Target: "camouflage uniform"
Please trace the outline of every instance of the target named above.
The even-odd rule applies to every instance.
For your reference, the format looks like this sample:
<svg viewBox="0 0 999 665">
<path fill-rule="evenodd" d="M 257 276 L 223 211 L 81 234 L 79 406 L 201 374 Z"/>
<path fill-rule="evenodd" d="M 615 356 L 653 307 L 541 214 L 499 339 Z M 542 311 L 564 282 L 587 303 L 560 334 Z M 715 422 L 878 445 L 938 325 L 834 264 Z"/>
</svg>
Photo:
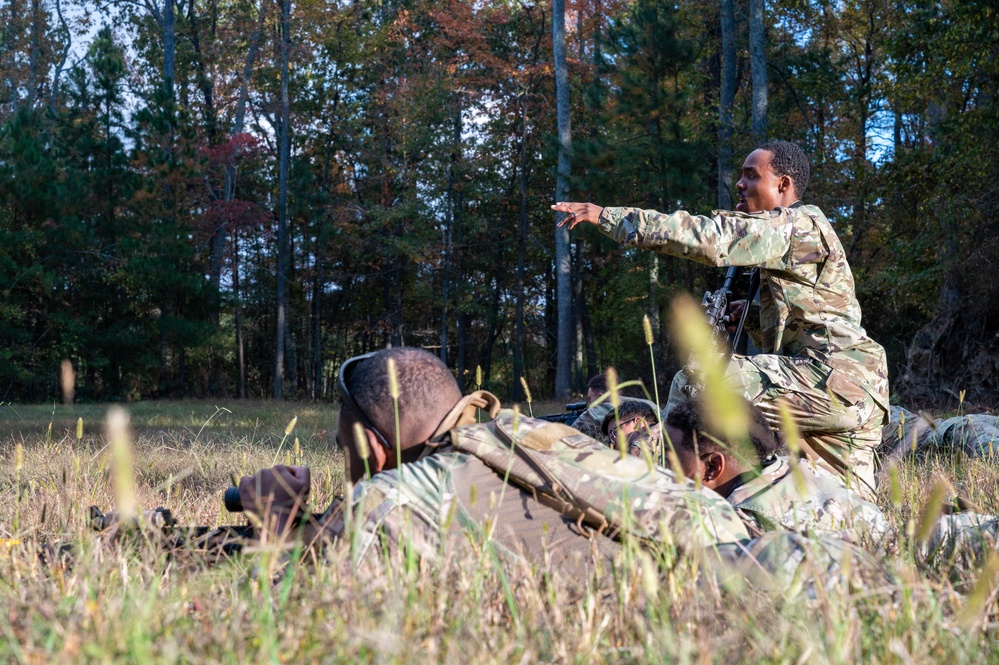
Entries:
<svg viewBox="0 0 999 665">
<path fill-rule="evenodd" d="M 601 425 L 604 417 L 614 409 L 609 399 L 605 401 L 590 407 L 580 414 L 571 426 L 575 429 L 583 433 L 596 439 L 602 439 Z"/>
<path fill-rule="evenodd" d="M 768 533 L 747 543 L 735 543 L 719 546 L 716 550 L 720 556 L 720 564 L 711 569 L 716 580 L 735 590 L 746 584 L 755 589 L 775 589 L 785 598 L 799 594 L 816 601 L 831 594 L 840 595 L 854 591 L 886 589 L 892 588 L 894 580 L 882 562 L 860 547 L 846 540 L 829 535 L 807 537 L 801 534 L 777 531 Z"/>
<path fill-rule="evenodd" d="M 918 551 L 922 558 L 939 563 L 947 563 L 955 567 L 967 570 L 980 566 L 984 561 L 987 553 L 999 549 L 999 517 L 971 512 L 963 512 L 942 516 L 937 520 L 925 542 L 919 544 Z"/>
<path fill-rule="evenodd" d="M 842 478 L 805 460 L 798 461 L 794 470 L 788 458 L 777 457 L 763 468 L 760 475 L 741 484 L 731 491 L 727 498 L 733 506 L 754 519 L 761 530 L 771 531 L 784 529 L 821 535 L 836 534 L 844 531 L 873 537 L 877 542 L 893 532 L 881 509 L 847 487 Z"/>
<path fill-rule="evenodd" d="M 897 406 L 891 406 L 890 419 L 882 433 L 882 452 L 896 459 L 911 451 L 934 449 L 944 451 L 962 451 L 970 457 L 991 456 L 999 454 L 999 417 L 983 414 L 974 414 L 930 421 L 925 417 Z"/>
<path fill-rule="evenodd" d="M 748 329 L 763 354 L 750 357 L 733 355 L 726 375 L 731 385 L 762 410 L 775 430 L 781 426 L 780 404 L 784 405 L 798 424 L 806 454 L 843 475 L 850 471 L 872 489 L 874 485 L 874 451 L 881 439 L 881 427 L 887 421 L 888 389 L 885 349 L 868 337 L 861 324 L 861 311 L 855 295 L 854 280 L 840 242 L 825 216 L 818 207 L 799 204 L 754 214 L 716 210 L 711 217 L 696 216 L 682 210 L 671 214 L 633 208 L 605 208 L 598 223 L 603 233 L 623 243 L 716 266 L 760 266 L 760 325 Z M 686 379 L 681 373 L 675 377 L 666 411 L 683 396 L 680 390 Z"/>
<path fill-rule="evenodd" d="M 329 524 L 329 534 L 350 539 L 355 560 L 363 558 L 377 543 L 394 550 L 405 544 L 427 559 L 439 559 L 443 552 L 469 539 L 466 534 L 490 543 L 505 557 L 536 563 L 546 560 L 568 577 L 578 575 L 590 566 L 611 563 L 620 548 L 618 541 L 595 535 L 591 517 L 610 519 L 603 533 L 620 534 L 622 518 L 629 533 L 643 541 L 672 544 L 686 552 L 724 542 L 748 540 L 748 531 L 731 506 L 711 491 L 696 489 L 690 481 L 678 482 L 669 471 L 620 454 L 566 426 L 528 418 L 505 409 L 491 422 L 454 428 L 440 446 L 414 463 L 380 473 L 355 487 L 349 509 Z M 558 504 L 558 494 L 569 492 L 587 509 L 578 515 Z M 562 486 L 553 494 L 543 475 L 550 470 Z M 513 448 L 530 449 L 527 459 L 522 451 L 515 454 Z"/>
</svg>

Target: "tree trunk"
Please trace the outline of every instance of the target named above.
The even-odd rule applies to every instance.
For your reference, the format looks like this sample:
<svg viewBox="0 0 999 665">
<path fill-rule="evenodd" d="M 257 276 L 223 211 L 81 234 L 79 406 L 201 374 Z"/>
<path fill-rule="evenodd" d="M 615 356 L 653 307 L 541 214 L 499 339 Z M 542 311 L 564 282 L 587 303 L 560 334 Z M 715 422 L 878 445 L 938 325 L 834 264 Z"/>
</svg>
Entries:
<svg viewBox="0 0 999 665">
<path fill-rule="evenodd" d="M 497 250 L 494 268 L 493 287 L 493 294 L 490 307 L 488 311 L 489 330 L 486 341 L 483 347 L 480 364 L 483 377 L 483 386 L 490 385 L 491 369 L 494 346 L 502 331 L 503 322 L 500 316 L 502 297 L 502 285 L 501 276 L 504 271 L 504 266 L 501 253 Z M 490 388 L 493 392 L 497 390 Z"/>
<path fill-rule="evenodd" d="M 558 311 L 556 370 L 554 391 L 556 399 L 564 399 L 569 396 L 572 371 L 572 335 L 573 331 L 572 302 L 571 250 L 568 228 L 555 226 L 555 263 Z M 557 202 L 567 200 L 571 171 L 571 125 L 569 111 L 569 86 L 566 56 L 564 0 L 553 0 L 552 28 L 555 75 L 557 120 L 559 139 L 556 191 L 555 196 Z M 558 213 L 555 220 L 563 221 L 565 213 Z"/>
<path fill-rule="evenodd" d="M 391 272 L 393 276 L 393 299 L 391 313 L 391 337 L 392 345 L 396 347 L 405 345 L 403 330 L 404 295 L 405 259 L 397 250 L 397 260 Z M 401 240 L 405 232 L 401 219 L 397 224 L 396 237 Z M 400 246 L 397 240 L 396 247 Z"/>
<path fill-rule="evenodd" d="M 528 132 L 527 128 L 526 91 L 522 91 L 520 106 L 521 132 L 519 149 L 518 168 L 519 195 L 518 254 L 516 272 L 516 312 L 513 369 L 513 380 L 510 389 L 510 400 L 521 401 L 524 397 L 521 380 L 524 375 L 525 312 L 526 266 L 526 253 L 528 226 L 528 212 L 527 189 L 528 185 L 527 166 L 527 144 Z"/>
<path fill-rule="evenodd" d="M 269 3 L 265 0 L 261 0 L 258 20 L 251 37 L 243 68 L 234 120 L 231 132 L 233 136 L 243 132 L 244 126 L 245 111 L 248 101 L 248 90 L 249 82 L 261 39 L 265 8 Z M 211 238 L 209 267 L 212 286 L 216 294 L 220 289 L 224 248 L 228 227 L 228 220 L 223 220 L 214 230 Z M 235 198 L 236 168 L 235 159 L 230 159 L 226 166 L 223 194 L 223 202 L 229 205 Z M 243 344 L 241 326 L 242 311 L 238 310 L 236 325 L 236 340 L 239 354 L 240 376 L 239 398 L 245 398 L 245 365 L 243 359 Z M 234 275 L 239 274 L 235 264 L 238 260 L 238 256 L 234 254 L 232 259 L 234 263 Z M 234 252 L 237 248 L 235 236 L 237 231 L 233 228 L 234 244 Z M 218 322 L 218 310 L 213 313 Z M 238 294 L 235 298 L 238 304 Z"/>
<path fill-rule="evenodd" d="M 459 390 L 463 393 L 467 392 L 467 386 L 468 382 L 466 377 L 467 367 L 468 339 L 468 333 L 469 317 L 468 313 L 463 310 L 459 312 L 457 329 L 458 341 L 456 371 Z"/>
<path fill-rule="evenodd" d="M 648 299 L 647 306 L 647 312 L 651 325 L 653 331 L 658 331 L 661 314 L 658 297 L 660 288 L 659 269 L 659 255 L 649 251 L 647 294 Z M 643 345 L 645 341 L 643 338 Z"/>
<path fill-rule="evenodd" d="M 583 334 L 586 350 L 587 374 L 587 380 L 598 373 L 595 339 L 588 310 L 588 304 L 585 298 L 582 301 L 581 313 Z M 583 388 L 585 389 L 585 383 Z"/>
<path fill-rule="evenodd" d="M 63 43 L 63 47 L 59 61 L 55 64 L 49 102 L 50 110 L 54 113 L 57 106 L 61 75 L 65 67 L 69 54 L 73 47 L 72 35 L 62 10 L 61 0 L 55 0 L 55 5 L 56 13 L 59 23 L 59 30 Z"/>
<path fill-rule="evenodd" d="M 40 33 L 42 29 L 40 23 L 41 11 L 40 0 L 31 0 L 30 9 L 31 14 L 30 21 L 31 37 L 29 51 L 29 61 L 28 102 L 29 107 L 33 105 L 39 97 L 42 75 L 39 70 L 41 66 L 41 56 Z"/>
<path fill-rule="evenodd" d="M 586 379 L 583 368 L 584 358 L 584 342 L 582 316 L 585 293 L 583 286 L 583 276 L 582 266 L 585 249 L 585 242 L 581 234 L 577 239 L 575 255 L 573 263 L 573 305 L 574 355 L 573 359 L 574 391 L 581 394 L 585 389 Z"/>
<path fill-rule="evenodd" d="M 289 66 L 290 16 L 291 0 L 281 0 L 281 21 L 280 70 L 281 81 L 280 94 L 280 117 L 278 131 L 279 169 L 277 290 L 276 315 L 276 351 L 273 396 L 276 401 L 283 398 L 284 382 L 287 321 L 288 317 L 287 275 L 290 259 L 290 247 L 288 231 L 288 179 L 290 156 L 290 135 L 289 131 L 290 117 Z"/>
<path fill-rule="evenodd" d="M 286 283 L 290 292 L 287 295 L 288 309 L 285 320 L 286 329 L 285 334 L 285 353 L 286 383 L 292 397 L 296 397 L 299 384 L 298 361 L 298 349 L 301 345 L 296 333 L 300 333 L 301 327 L 295 324 L 290 305 L 292 301 L 291 287 L 299 283 L 296 273 L 294 234 L 290 217 L 288 223 L 288 254 Z"/>
<path fill-rule="evenodd" d="M 456 170 L 462 156 L 462 142 L 461 138 L 462 124 L 460 100 L 458 93 L 452 93 L 452 149 L 449 162 L 447 189 L 447 212 L 445 222 L 444 243 L 445 247 L 442 285 L 443 301 L 441 312 L 441 343 L 440 358 L 446 365 L 448 361 L 448 323 L 451 300 L 451 288 L 453 264 L 455 260 L 454 251 L 454 239 L 461 214 L 461 194 L 456 182 L 457 177 Z M 459 383 L 463 383 L 460 376 Z"/>
<path fill-rule="evenodd" d="M 720 13 L 721 35 L 721 71 L 718 132 L 718 170 L 717 193 L 718 209 L 731 209 L 732 176 L 731 171 L 733 124 L 733 106 L 736 87 L 736 70 L 735 25 L 733 9 L 733 0 L 721 0 Z"/>
<path fill-rule="evenodd" d="M 173 85 L 175 74 L 175 0 L 164 0 L 163 19 L 163 81 L 164 91 L 169 101 L 174 99 L 174 89 Z"/>
<path fill-rule="evenodd" d="M 234 229 L 233 236 L 232 283 L 234 306 L 234 318 L 237 358 L 238 384 L 237 397 L 244 400 L 246 396 L 246 380 L 244 346 L 242 323 L 243 310 L 240 297 L 239 257 L 238 232 Z"/>
<path fill-rule="evenodd" d="M 768 81 L 766 57 L 765 30 L 765 5 L 764 0 L 749 0 L 749 44 L 752 79 L 752 132 L 754 140 L 759 143 L 766 139 L 766 133 L 768 102 Z"/>
</svg>

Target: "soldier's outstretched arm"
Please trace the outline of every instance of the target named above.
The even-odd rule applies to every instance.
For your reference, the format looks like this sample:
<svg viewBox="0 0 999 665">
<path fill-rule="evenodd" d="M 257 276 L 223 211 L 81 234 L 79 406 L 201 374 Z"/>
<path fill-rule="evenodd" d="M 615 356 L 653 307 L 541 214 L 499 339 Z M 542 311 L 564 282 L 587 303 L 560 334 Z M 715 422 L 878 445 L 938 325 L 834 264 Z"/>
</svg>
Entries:
<svg viewBox="0 0 999 665">
<path fill-rule="evenodd" d="M 712 216 L 696 215 L 681 210 L 670 214 L 630 207 L 612 207 L 604 208 L 588 203 L 558 203 L 551 208 L 569 215 L 562 223 L 568 222 L 571 228 L 582 222 L 594 223 L 606 235 L 622 243 L 670 255 L 687 258 L 712 266 L 759 265 L 782 259 L 789 249 L 793 230 L 793 213 L 786 209 L 751 214 L 729 211 L 718 211 Z"/>
</svg>

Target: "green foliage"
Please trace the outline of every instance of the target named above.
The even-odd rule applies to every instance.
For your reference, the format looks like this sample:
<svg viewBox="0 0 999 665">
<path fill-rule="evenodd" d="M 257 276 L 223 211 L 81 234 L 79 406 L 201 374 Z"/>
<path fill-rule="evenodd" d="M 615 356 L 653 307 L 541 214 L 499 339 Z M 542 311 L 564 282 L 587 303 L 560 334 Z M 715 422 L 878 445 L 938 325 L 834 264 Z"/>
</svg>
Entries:
<svg viewBox="0 0 999 665">
<path fill-rule="evenodd" d="M 163 87 L 164 33 L 158 17 L 136 4 L 125 7 L 96 32 L 69 16 L 66 30 L 50 8 L 33 17 L 20 0 L 2 8 L 0 149 L 0 398 L 34 401 L 58 397 L 58 364 L 66 357 L 77 367 L 78 399 L 235 394 L 242 375 L 250 395 L 263 395 L 273 385 L 276 279 L 277 131 L 280 85 L 275 5 L 244 2 L 186 6 L 177 14 L 173 87 Z M 439 349 L 463 381 L 482 366 L 488 388 L 517 397 L 519 364 L 538 395 L 552 388 L 556 340 L 552 218 L 556 145 L 549 13 L 540 5 L 417 0 L 331 4 L 310 0 L 295 5 L 292 16 L 289 343 L 284 351 L 291 393 L 303 398 L 330 397 L 332 372 L 343 357 L 392 343 Z M 999 256 L 995 238 L 997 90 L 995 15 L 990 3 L 860 0 L 837 4 L 799 0 L 768 5 L 769 135 L 802 143 L 813 166 L 807 199 L 827 212 L 849 253 L 869 332 L 887 347 L 893 376 L 903 374 L 921 343 L 940 370 L 926 381 L 957 391 L 974 375 L 982 397 L 995 389 L 999 360 L 991 350 L 999 306 L 986 275 Z M 569 30 L 573 140 L 571 197 L 598 203 L 708 212 L 714 206 L 717 174 L 718 10 L 713 4 L 643 1 L 582 6 Z M 676 364 L 664 323 L 670 294 L 714 287 L 720 275 L 685 262 L 619 249 L 591 229 L 575 232 L 574 268 L 583 283 L 574 303 L 581 327 L 577 389 L 589 374 L 613 363 L 627 376 L 652 381 L 639 324 L 646 313 L 654 320 L 660 379 Z M 739 22 L 733 171 L 752 147 L 746 26 Z M 59 64 L 60 49 L 77 33 L 82 59 Z M 246 113 L 240 135 L 233 128 L 248 62 Z M 515 361 L 518 310 L 523 310 L 524 357 Z"/>
</svg>

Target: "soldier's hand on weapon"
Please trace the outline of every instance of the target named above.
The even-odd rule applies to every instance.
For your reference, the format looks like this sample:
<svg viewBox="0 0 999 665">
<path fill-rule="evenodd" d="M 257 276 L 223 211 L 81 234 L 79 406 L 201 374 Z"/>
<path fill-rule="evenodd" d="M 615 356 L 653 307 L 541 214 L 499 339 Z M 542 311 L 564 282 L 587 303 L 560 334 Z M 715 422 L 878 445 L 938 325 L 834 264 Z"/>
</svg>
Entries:
<svg viewBox="0 0 999 665">
<path fill-rule="evenodd" d="M 604 208 L 591 203 L 563 202 L 558 202 L 550 207 L 553 211 L 566 213 L 566 217 L 558 223 L 558 227 L 563 227 L 567 222 L 571 231 L 577 224 L 585 222 L 594 224 L 598 224 L 599 220 Z"/>
<path fill-rule="evenodd" d="M 309 468 L 302 466 L 288 466 L 281 465 L 260 471 L 252 476 L 244 476 L 239 483 L 239 494 L 245 512 L 263 518 L 265 514 L 271 514 L 279 518 L 292 519 L 296 513 L 304 511 L 310 490 L 311 481 Z"/>
<path fill-rule="evenodd" d="M 741 318 L 743 310 L 746 305 L 746 300 L 736 300 L 730 302 L 727 309 L 725 326 L 726 330 L 729 334 L 734 333 L 738 326 L 738 323 Z"/>
</svg>

